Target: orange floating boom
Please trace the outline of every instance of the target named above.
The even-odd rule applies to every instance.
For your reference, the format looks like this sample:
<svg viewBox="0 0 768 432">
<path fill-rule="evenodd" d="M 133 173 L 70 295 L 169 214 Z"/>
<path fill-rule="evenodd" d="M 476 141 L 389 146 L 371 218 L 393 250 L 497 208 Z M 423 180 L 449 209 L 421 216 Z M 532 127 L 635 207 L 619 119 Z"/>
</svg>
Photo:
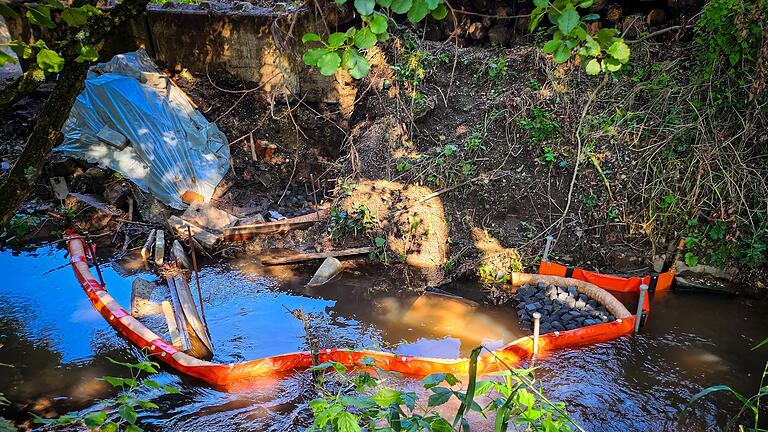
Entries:
<svg viewBox="0 0 768 432">
<path fill-rule="evenodd" d="M 102 284 L 95 280 L 90 271 L 87 258 L 91 254 L 85 250 L 83 236 L 71 232 L 67 242 L 73 271 L 93 306 L 119 334 L 144 351 L 154 360 L 161 362 L 183 374 L 196 378 L 224 391 L 236 392 L 249 390 L 263 384 L 263 378 L 278 377 L 308 368 L 313 365 L 312 353 L 308 351 L 287 353 L 238 363 L 224 364 L 201 360 L 179 351 L 132 316 L 111 297 Z M 594 284 L 580 280 L 520 273 L 513 275 L 513 285 L 518 286 L 524 283 L 535 285 L 540 282 L 575 285 L 580 292 L 585 292 L 606 306 L 618 320 L 566 331 L 543 334 L 539 337 L 537 358 L 555 350 L 592 344 L 610 340 L 632 333 L 636 317 L 610 294 Z M 466 358 L 448 359 L 410 356 L 370 350 L 356 350 L 331 348 L 318 351 L 319 362 L 336 361 L 348 367 L 365 369 L 364 359 L 373 358 L 376 366 L 386 370 L 413 376 L 424 376 L 434 373 L 450 373 L 466 375 L 470 361 Z M 503 348 L 481 355 L 478 361 L 478 373 L 482 374 L 506 369 L 505 364 L 512 366 L 533 355 L 533 338 L 529 336 L 512 341 Z"/>
</svg>

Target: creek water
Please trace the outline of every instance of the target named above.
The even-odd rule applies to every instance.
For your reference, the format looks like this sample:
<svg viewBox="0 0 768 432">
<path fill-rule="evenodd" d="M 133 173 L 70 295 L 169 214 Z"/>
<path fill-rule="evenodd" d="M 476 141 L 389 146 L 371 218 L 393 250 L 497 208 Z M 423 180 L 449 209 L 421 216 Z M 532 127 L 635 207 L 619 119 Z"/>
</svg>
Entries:
<svg viewBox="0 0 768 432">
<path fill-rule="evenodd" d="M 650 319 L 639 335 L 577 349 L 559 351 L 538 361 L 537 378 L 550 398 L 566 402 L 572 415 L 586 430 L 613 431 L 721 430 L 738 405 L 724 394 L 694 405 L 685 416 L 678 415 L 690 397 L 704 387 L 721 383 L 750 395 L 756 391 L 767 354 L 749 348 L 768 335 L 767 305 L 740 298 L 669 292 L 654 295 Z M 522 335 L 513 308 L 486 306 L 434 296 L 421 297 L 390 295 L 399 289 L 373 269 L 346 272 L 326 286 L 311 289 L 303 288 L 310 275 L 304 270 L 264 268 L 246 259 L 202 268 L 201 275 L 207 316 L 216 351 L 215 361 L 230 362 L 307 349 L 303 324 L 287 311 L 300 309 L 315 316 L 310 326 L 321 347 L 374 348 L 404 354 L 443 357 L 465 356 L 480 343 L 494 349 Z M 95 399 L 115 396 L 113 390 L 96 377 L 125 374 L 106 357 L 133 362 L 139 354 L 94 311 L 67 265 L 64 250 L 48 247 L 29 252 L 0 251 L 0 364 L 0 391 L 14 403 L 0 413 L 30 427 L 30 412 L 51 416 L 91 405 Z M 306 371 L 281 379 L 265 379 L 262 385 L 246 393 L 226 394 L 165 370 L 156 379 L 181 390 L 180 394 L 144 393 L 161 408 L 140 418 L 145 429 L 163 431 L 274 431 L 303 430 L 311 419 L 307 402 L 313 398 L 311 379 Z M 109 292 L 126 308 L 129 303 L 131 282 L 134 277 L 155 278 L 130 261 L 126 266 L 108 265 L 102 268 Z M 400 377 L 390 384 L 409 390 L 419 390 L 419 380 Z M 492 420 L 472 418 L 473 430 L 492 430 Z M 138 272 L 126 276 L 126 267 Z"/>
</svg>

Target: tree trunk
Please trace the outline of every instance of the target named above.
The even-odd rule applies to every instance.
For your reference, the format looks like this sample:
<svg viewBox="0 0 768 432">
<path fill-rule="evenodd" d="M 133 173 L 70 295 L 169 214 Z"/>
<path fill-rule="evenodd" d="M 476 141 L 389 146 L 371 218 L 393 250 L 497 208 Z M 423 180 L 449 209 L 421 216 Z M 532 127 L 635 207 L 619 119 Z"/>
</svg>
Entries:
<svg viewBox="0 0 768 432">
<path fill-rule="evenodd" d="M 14 215 L 16 210 L 30 192 L 41 173 L 44 164 L 53 148 L 59 144 L 63 137 L 60 130 L 67 118 L 77 96 L 81 92 L 89 65 L 87 62 L 79 63 L 71 61 L 66 63 L 54 90 L 43 106 L 37 118 L 35 126 L 26 143 L 24 150 L 4 181 L 0 185 L 0 227 L 6 225 Z"/>
<path fill-rule="evenodd" d="M 25 72 L 14 80 L 13 82 L 0 90 L 0 112 L 10 107 L 37 89 L 39 85 L 43 83 L 45 79 L 45 75 L 42 70 L 35 68 Z"/>
</svg>

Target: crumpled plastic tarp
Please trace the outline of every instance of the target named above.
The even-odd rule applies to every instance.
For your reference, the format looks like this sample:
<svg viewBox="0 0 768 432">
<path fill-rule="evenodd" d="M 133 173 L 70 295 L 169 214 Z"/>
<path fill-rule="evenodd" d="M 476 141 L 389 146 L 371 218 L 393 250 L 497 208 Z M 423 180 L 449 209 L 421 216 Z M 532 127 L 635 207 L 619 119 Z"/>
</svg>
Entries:
<svg viewBox="0 0 768 432">
<path fill-rule="evenodd" d="M 67 155 L 83 159 L 118 172 L 131 180 L 144 191 L 148 191 L 165 204 L 177 209 L 186 208 L 180 197 L 188 190 L 202 195 L 208 203 L 215 188 L 229 168 L 229 149 L 226 137 L 215 124 L 207 121 L 183 92 L 169 80 L 162 77 L 148 82 L 144 73 L 156 73 L 160 71 L 144 50 L 134 52 L 118 55 L 108 62 L 96 65 L 89 72 L 84 91 L 79 95 L 62 130 L 65 136 L 64 143 L 57 150 Z M 106 126 L 127 137 L 129 145 L 121 150 L 100 140 L 96 135 Z M 142 83 L 142 76 L 147 83 Z"/>
</svg>

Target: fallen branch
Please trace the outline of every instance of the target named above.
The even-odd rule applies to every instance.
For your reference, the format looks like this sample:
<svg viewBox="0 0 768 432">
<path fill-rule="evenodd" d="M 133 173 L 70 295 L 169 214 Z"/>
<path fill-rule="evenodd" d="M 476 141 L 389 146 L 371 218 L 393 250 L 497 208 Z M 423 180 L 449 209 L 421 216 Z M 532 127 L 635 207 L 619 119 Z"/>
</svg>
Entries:
<svg viewBox="0 0 768 432">
<path fill-rule="evenodd" d="M 645 40 L 653 38 L 658 36 L 664 34 L 680 29 L 687 30 L 693 29 L 695 25 L 676 25 L 659 30 L 651 33 L 638 39 L 632 40 L 626 40 L 625 42 L 628 44 L 632 44 L 641 42 Z"/>
<path fill-rule="evenodd" d="M 302 253 L 281 257 L 268 258 L 261 260 L 262 265 L 279 265 L 299 263 L 309 261 L 323 259 L 330 257 L 336 258 L 367 254 L 368 254 L 376 249 L 373 247 L 363 247 L 357 248 L 316 253 Z"/>
</svg>

